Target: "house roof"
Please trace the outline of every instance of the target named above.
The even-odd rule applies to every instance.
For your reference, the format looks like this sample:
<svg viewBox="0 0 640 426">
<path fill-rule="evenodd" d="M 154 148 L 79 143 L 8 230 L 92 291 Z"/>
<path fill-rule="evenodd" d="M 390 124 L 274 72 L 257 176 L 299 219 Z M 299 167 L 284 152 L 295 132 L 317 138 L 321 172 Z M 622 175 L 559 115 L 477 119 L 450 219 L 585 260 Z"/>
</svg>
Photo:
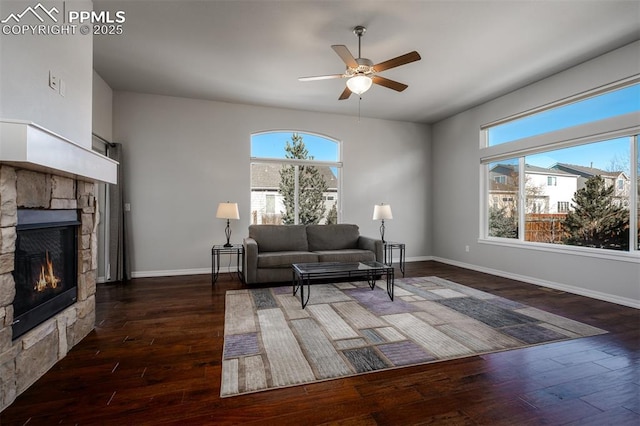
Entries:
<svg viewBox="0 0 640 426">
<path fill-rule="evenodd" d="M 605 177 L 615 178 L 619 176 L 624 173 L 621 171 L 607 171 L 600 169 L 596 168 L 570 164 L 564 163 L 557 163 L 550 167 L 560 171 L 566 171 L 574 173 L 584 177 L 590 177 L 598 175 Z"/>
<path fill-rule="evenodd" d="M 549 168 L 545 168 L 526 164 L 525 167 L 525 173 L 538 174 L 550 175 L 555 176 L 575 176 L 575 173 L 570 173 L 562 170 L 558 170 Z M 518 171 L 518 166 L 509 164 L 496 164 L 491 170 L 492 173 L 497 174 L 504 174 L 502 175 L 517 173 Z"/>
<path fill-rule="evenodd" d="M 270 163 L 254 163 L 251 167 L 251 186 L 253 189 L 272 190 L 276 190 L 279 188 L 280 178 L 280 171 L 283 165 Z M 329 166 L 314 166 L 317 168 L 327 184 L 329 190 L 337 190 L 337 178 Z"/>
<path fill-rule="evenodd" d="M 557 170 L 549 168 L 545 168 L 526 164 L 525 167 L 525 171 L 528 173 L 542 174 L 546 175 L 559 176 L 574 176 L 576 175 L 562 170 Z"/>
</svg>

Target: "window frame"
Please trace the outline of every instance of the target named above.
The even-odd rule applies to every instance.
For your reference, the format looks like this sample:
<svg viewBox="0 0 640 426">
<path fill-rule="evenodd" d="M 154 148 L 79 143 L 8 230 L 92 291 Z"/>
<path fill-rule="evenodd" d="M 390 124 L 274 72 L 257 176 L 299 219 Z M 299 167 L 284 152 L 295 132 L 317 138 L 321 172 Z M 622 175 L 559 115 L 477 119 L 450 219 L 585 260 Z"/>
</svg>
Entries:
<svg viewBox="0 0 640 426">
<path fill-rule="evenodd" d="M 640 83 L 640 74 L 632 77 L 607 85 L 527 111 L 483 125 L 480 129 L 479 165 L 480 169 L 480 228 L 479 243 L 537 250 L 567 254 L 572 254 L 640 263 L 640 245 L 637 241 L 640 206 L 640 192 L 638 180 L 639 166 L 638 150 L 640 129 L 640 112 L 634 112 L 537 135 L 519 139 L 492 146 L 488 146 L 488 128 L 533 114 L 558 107 L 631 85 Z M 600 142 L 620 137 L 628 137 L 630 149 L 630 172 L 629 211 L 630 245 L 628 251 L 623 251 L 568 245 L 534 242 L 525 240 L 526 207 L 525 178 L 526 173 L 520 173 L 520 183 L 517 196 L 519 205 L 523 207 L 518 210 L 518 238 L 505 238 L 489 236 L 489 164 L 501 161 L 518 159 L 519 170 L 525 172 L 525 156 L 571 147 Z"/>
</svg>

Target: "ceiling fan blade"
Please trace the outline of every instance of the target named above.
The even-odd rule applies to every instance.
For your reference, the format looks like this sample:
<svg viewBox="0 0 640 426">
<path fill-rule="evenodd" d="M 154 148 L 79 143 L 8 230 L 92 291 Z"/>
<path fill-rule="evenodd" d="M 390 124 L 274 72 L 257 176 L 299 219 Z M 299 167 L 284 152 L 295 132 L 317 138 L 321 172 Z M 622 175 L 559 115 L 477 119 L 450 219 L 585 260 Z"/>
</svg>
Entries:
<svg viewBox="0 0 640 426">
<path fill-rule="evenodd" d="M 331 75 L 313 76 L 305 77 L 301 77 L 297 79 L 300 81 L 311 81 L 322 80 L 338 78 L 342 78 L 345 76 L 342 74 L 333 74 Z"/>
<path fill-rule="evenodd" d="M 339 98 L 339 100 L 344 100 L 349 98 L 352 93 L 350 89 L 347 87 L 346 86 L 344 90 L 342 93 Z"/>
<path fill-rule="evenodd" d="M 392 68 L 407 64 L 422 59 L 416 50 L 408 53 L 386 61 L 380 63 L 373 66 L 374 72 L 380 72 Z"/>
<path fill-rule="evenodd" d="M 371 77 L 373 82 L 373 83 L 401 92 L 406 89 L 408 85 L 376 75 Z"/>
<path fill-rule="evenodd" d="M 337 53 L 347 66 L 353 68 L 357 68 L 358 64 L 353 56 L 347 47 L 343 45 L 331 45 L 332 49 Z"/>
</svg>

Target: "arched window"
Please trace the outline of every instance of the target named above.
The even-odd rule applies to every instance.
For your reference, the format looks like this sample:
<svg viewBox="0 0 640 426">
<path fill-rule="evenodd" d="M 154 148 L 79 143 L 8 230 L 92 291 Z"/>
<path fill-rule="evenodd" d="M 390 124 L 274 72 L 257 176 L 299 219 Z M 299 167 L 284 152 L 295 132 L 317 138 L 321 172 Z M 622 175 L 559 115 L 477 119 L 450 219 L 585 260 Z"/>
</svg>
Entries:
<svg viewBox="0 0 640 426">
<path fill-rule="evenodd" d="M 342 164 L 340 160 L 340 142 L 322 135 L 292 131 L 274 131 L 252 134 L 251 139 L 251 224 L 330 224 L 339 222 L 340 213 L 340 179 Z"/>
</svg>

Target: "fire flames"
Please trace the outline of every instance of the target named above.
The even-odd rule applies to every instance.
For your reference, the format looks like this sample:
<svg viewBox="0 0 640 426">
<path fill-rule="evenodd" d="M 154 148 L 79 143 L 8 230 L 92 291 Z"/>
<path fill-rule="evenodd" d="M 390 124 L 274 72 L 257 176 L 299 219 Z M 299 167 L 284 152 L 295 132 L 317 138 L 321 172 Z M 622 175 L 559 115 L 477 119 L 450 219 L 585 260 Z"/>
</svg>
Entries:
<svg viewBox="0 0 640 426">
<path fill-rule="evenodd" d="M 49 254 L 47 250 L 46 255 L 46 263 L 41 266 L 41 271 L 38 279 L 33 289 L 38 292 L 42 292 L 49 288 L 53 289 L 57 288 L 58 284 L 61 280 L 61 279 L 55 276 L 53 268 L 53 262 L 49 260 Z"/>
</svg>

